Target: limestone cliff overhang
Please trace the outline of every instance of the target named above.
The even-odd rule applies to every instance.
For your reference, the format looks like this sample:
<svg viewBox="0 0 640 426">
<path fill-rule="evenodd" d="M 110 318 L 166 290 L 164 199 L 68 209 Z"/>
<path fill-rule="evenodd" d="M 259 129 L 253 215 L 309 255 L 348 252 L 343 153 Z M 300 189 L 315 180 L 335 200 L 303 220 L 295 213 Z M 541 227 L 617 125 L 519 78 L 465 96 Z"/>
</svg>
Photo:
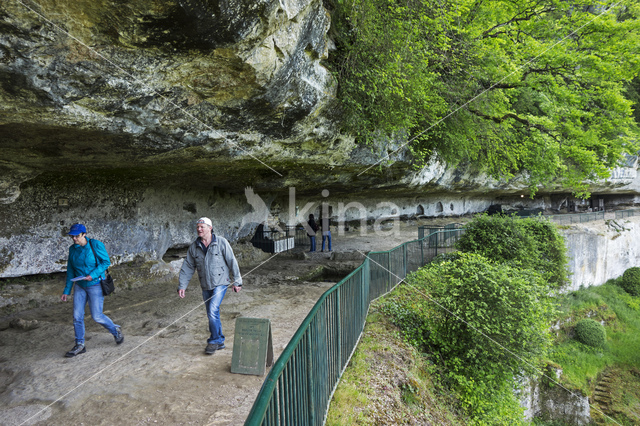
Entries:
<svg viewBox="0 0 640 426">
<path fill-rule="evenodd" d="M 6 0 L 0 6 L 0 203 L 11 203 L 19 196 L 21 184 L 42 175 L 53 181 L 64 176 L 83 182 L 99 179 L 134 182 L 141 186 L 216 188 L 241 195 L 247 185 L 264 192 L 287 194 L 289 187 L 296 187 L 299 194 L 312 194 L 328 188 L 332 193 L 407 194 L 421 192 L 481 194 L 491 193 L 520 194 L 527 188 L 525 175 L 506 181 L 490 179 L 473 164 L 450 166 L 436 160 L 417 170 L 404 142 L 385 140 L 368 147 L 357 146 L 352 138 L 340 132 L 340 113 L 336 101 L 337 82 L 322 62 L 328 58 L 332 44 L 329 36 L 330 16 L 320 0 L 298 0 L 235 2 L 192 0 L 134 0 L 130 1 L 48 0 Z M 634 163 L 615 171 L 609 181 L 593 185 L 593 190 L 638 194 L 637 157 Z M 567 193 L 567 187 L 540 188 L 540 193 Z"/>
</svg>

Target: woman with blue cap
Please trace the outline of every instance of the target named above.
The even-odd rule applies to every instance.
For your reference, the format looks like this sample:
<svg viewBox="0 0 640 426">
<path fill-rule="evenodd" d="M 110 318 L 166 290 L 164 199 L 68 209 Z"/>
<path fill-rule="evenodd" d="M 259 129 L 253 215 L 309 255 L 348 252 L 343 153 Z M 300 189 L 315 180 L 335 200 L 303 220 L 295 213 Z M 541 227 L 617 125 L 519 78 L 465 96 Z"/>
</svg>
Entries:
<svg viewBox="0 0 640 426">
<path fill-rule="evenodd" d="M 105 278 L 105 272 L 110 265 L 110 260 L 104 244 L 100 241 L 86 237 L 86 227 L 82 224 L 73 224 L 70 229 L 69 234 L 74 242 L 69 249 L 69 255 L 67 265 L 67 273 L 66 286 L 60 300 L 66 302 L 74 284 L 73 311 L 75 338 L 75 346 L 64 355 L 68 357 L 73 357 L 86 352 L 85 343 L 85 328 L 84 321 L 85 307 L 88 302 L 92 318 L 108 330 L 114 337 L 117 344 L 121 344 L 124 339 L 120 326 L 114 324 L 112 320 L 103 313 L 103 306 L 104 298 L 100 281 Z"/>
</svg>

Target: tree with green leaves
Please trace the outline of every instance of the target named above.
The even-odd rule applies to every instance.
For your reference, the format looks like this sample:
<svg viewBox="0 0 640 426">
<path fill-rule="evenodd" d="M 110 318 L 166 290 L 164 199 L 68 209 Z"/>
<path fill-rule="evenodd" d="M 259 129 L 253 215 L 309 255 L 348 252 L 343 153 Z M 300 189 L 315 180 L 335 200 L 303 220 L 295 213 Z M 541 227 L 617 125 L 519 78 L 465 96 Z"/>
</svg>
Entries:
<svg viewBox="0 0 640 426">
<path fill-rule="evenodd" d="M 527 176 L 532 194 L 542 185 L 559 180 L 580 195 L 587 195 L 588 180 L 605 178 L 626 154 L 636 154 L 639 133 L 632 106 L 640 64 L 640 4 L 634 0 L 623 0 L 614 3 L 597 0 L 579 0 L 568 2 L 561 0 L 334 0 L 333 21 L 337 52 L 330 58 L 339 82 L 339 97 L 345 112 L 344 128 L 364 142 L 383 137 L 404 137 L 419 164 L 435 156 L 451 163 L 468 162 L 496 177 L 510 178 L 521 172 Z"/>
</svg>

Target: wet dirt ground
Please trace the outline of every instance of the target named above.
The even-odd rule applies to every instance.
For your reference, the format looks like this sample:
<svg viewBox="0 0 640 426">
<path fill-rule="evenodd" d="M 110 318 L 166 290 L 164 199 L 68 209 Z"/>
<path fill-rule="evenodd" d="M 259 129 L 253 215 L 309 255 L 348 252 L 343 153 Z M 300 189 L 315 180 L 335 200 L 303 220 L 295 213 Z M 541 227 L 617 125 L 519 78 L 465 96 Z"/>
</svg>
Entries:
<svg viewBox="0 0 640 426">
<path fill-rule="evenodd" d="M 316 253 L 307 257 L 300 251 L 276 255 L 261 265 L 242 268 L 244 287 L 240 293 L 227 292 L 221 308 L 223 331 L 226 337 L 226 348 L 210 356 L 203 354 L 209 332 L 199 285 L 195 276 L 191 282 L 185 299 L 179 299 L 176 292 L 178 278 L 130 290 L 120 290 L 106 299 L 104 310 L 125 333 L 125 342 L 117 346 L 110 334 L 87 316 L 87 352 L 74 358 L 63 358 L 64 353 L 73 347 L 72 302 L 54 304 L 47 307 L 23 311 L 0 320 L 0 425 L 77 425 L 150 424 L 239 425 L 245 421 L 265 377 L 230 373 L 235 319 L 239 317 L 266 318 L 271 321 L 274 355 L 276 359 L 318 298 L 337 281 L 307 281 L 300 277 L 308 277 L 322 265 L 345 272 L 358 266 L 367 251 L 389 249 L 417 237 L 417 222 L 401 223 L 396 232 L 361 234 L 356 232 L 333 236 L 334 253 Z"/>
</svg>

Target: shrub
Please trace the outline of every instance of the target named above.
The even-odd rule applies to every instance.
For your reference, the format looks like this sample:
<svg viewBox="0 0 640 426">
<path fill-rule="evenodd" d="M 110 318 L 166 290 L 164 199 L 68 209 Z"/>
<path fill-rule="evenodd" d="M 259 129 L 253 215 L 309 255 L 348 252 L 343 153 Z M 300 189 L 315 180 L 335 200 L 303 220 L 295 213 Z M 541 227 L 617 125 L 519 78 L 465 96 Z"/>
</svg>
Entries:
<svg viewBox="0 0 640 426">
<path fill-rule="evenodd" d="M 430 333 L 426 316 L 428 309 L 426 305 L 430 302 L 422 298 L 417 298 L 413 293 L 401 293 L 393 296 L 380 307 L 384 314 L 390 317 L 393 323 L 400 328 L 402 336 L 407 342 L 422 351 L 426 351 L 428 344 L 428 338 Z"/>
<path fill-rule="evenodd" d="M 514 377 L 531 368 L 546 352 L 550 344 L 547 319 L 552 317 L 553 308 L 548 293 L 549 286 L 536 272 L 493 262 L 475 253 L 461 253 L 454 260 L 434 262 L 407 277 L 408 291 L 399 293 L 387 301 L 383 311 L 392 317 L 392 321 L 402 328 L 406 338 L 429 348 L 446 368 L 448 377 L 457 389 L 462 404 L 476 416 L 481 416 L 493 404 L 497 403 L 495 389 L 512 389 Z"/>
<path fill-rule="evenodd" d="M 575 334 L 577 340 L 586 345 L 597 348 L 601 348 L 605 346 L 606 338 L 606 333 L 604 327 L 598 322 L 592 319 L 583 319 L 578 322 L 575 327 Z"/>
<path fill-rule="evenodd" d="M 539 273 L 554 287 L 560 287 L 568 282 L 566 248 L 564 240 L 557 230 L 556 225 L 546 220 L 538 218 L 520 218 L 515 216 L 493 215 L 482 214 L 477 216 L 465 226 L 465 232 L 461 237 L 456 246 L 460 251 L 477 253 L 491 260 L 502 263 L 504 262 L 524 268 L 531 269 Z"/>
<path fill-rule="evenodd" d="M 531 255 L 535 249 L 536 244 L 533 238 L 521 225 L 522 219 L 513 216 L 480 214 L 475 216 L 474 220 L 464 225 L 465 231 L 456 245 L 460 251 L 480 254 L 488 259 L 499 262 L 516 262 L 525 267 L 530 267 Z"/>
<path fill-rule="evenodd" d="M 410 277 L 409 284 L 419 280 L 428 283 L 427 292 L 433 302 L 427 305 L 431 312 L 425 317 L 431 331 L 429 341 L 442 354 L 444 359 L 452 360 L 462 366 L 487 372 L 492 364 L 497 369 L 489 374 L 511 376 L 518 373 L 523 366 L 513 354 L 529 360 L 543 353 L 548 337 L 546 320 L 552 309 L 550 301 L 546 294 L 548 287 L 535 272 L 514 268 L 508 265 L 495 263 L 477 254 L 465 253 L 453 261 L 429 265 Z"/>
<path fill-rule="evenodd" d="M 631 267 L 626 270 L 623 275 L 620 284 L 625 291 L 633 296 L 636 296 L 640 295 L 640 267 Z"/>
<path fill-rule="evenodd" d="M 431 262 L 434 263 L 439 263 L 449 261 L 453 261 L 457 260 L 460 256 L 462 252 L 456 251 L 452 252 L 441 253 L 434 257 Z"/>
<path fill-rule="evenodd" d="M 540 272 L 549 283 L 556 287 L 560 287 L 568 283 L 568 274 L 567 264 L 568 262 L 566 254 L 567 250 L 564 238 L 559 232 L 556 224 L 547 220 L 539 218 L 529 218 L 521 221 L 526 232 L 533 236 L 536 243 L 536 254 L 533 268 Z"/>
</svg>

